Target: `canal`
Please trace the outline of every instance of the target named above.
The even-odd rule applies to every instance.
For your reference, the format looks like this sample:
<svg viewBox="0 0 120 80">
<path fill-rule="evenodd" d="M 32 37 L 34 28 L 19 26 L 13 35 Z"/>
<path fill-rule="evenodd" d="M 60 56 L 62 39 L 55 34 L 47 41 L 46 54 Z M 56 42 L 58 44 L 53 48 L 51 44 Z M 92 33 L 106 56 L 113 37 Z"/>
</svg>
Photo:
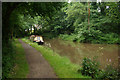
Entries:
<svg viewBox="0 0 120 80">
<path fill-rule="evenodd" d="M 69 58 L 71 62 L 75 64 L 79 64 L 79 65 L 81 64 L 84 57 L 87 57 L 93 59 L 93 57 L 97 57 L 97 59 L 100 63 L 100 68 L 103 68 L 103 70 L 106 66 L 111 64 L 114 67 L 118 67 L 119 62 L 117 61 L 120 59 L 120 55 L 118 53 L 118 45 L 114 44 L 92 44 L 84 43 L 80 43 L 65 41 L 58 39 L 48 39 L 50 40 L 45 40 L 45 44 L 44 45 L 49 47 L 59 54 L 61 56 L 65 56 Z"/>
</svg>

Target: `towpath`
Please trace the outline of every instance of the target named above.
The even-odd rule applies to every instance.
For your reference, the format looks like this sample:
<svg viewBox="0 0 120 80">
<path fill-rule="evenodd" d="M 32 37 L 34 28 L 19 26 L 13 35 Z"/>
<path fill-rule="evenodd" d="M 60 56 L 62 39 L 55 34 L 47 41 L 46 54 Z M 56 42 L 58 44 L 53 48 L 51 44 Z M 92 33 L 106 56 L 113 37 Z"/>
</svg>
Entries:
<svg viewBox="0 0 120 80">
<path fill-rule="evenodd" d="M 36 50 L 36 49 L 32 47 L 28 44 L 27 44 L 20 39 L 19 40 L 19 41 L 22 45 L 25 51 L 27 60 L 28 61 L 29 69 L 29 73 L 27 77 L 30 78 L 57 78 L 57 77 L 54 72 L 52 68 L 49 64 L 43 57 L 41 53 Z"/>
</svg>

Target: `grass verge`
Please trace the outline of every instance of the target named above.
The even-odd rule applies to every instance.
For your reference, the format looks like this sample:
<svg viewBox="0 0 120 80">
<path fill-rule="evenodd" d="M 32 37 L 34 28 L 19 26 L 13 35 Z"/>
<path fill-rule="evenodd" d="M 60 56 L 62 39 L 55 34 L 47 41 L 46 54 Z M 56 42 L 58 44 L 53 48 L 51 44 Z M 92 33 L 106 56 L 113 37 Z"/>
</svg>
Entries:
<svg viewBox="0 0 120 80">
<path fill-rule="evenodd" d="M 30 45 L 40 52 L 53 68 L 55 72 L 59 79 L 60 78 L 91 78 L 87 76 L 84 76 L 80 73 L 77 72 L 78 69 L 80 69 L 80 66 L 76 64 L 71 63 L 69 59 L 66 57 L 62 57 L 56 53 L 51 49 L 47 47 L 36 44 L 38 43 L 33 43 L 28 40 L 29 39 L 23 38 L 22 40 Z"/>
<path fill-rule="evenodd" d="M 25 53 L 23 48 L 21 44 L 18 40 L 19 39 L 15 39 L 15 42 L 14 42 L 16 49 L 15 47 L 15 52 L 14 57 L 15 55 L 15 61 L 14 59 L 15 63 L 15 64 L 9 75 L 9 78 L 26 78 L 29 71 L 29 67 L 27 62 L 26 59 Z"/>
</svg>

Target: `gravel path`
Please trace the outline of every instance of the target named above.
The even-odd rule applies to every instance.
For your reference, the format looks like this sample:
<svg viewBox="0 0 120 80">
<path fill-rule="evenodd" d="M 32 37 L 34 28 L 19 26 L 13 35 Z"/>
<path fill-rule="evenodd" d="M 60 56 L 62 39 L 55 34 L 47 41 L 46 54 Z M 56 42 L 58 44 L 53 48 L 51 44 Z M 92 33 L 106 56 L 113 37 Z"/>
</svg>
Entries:
<svg viewBox="0 0 120 80">
<path fill-rule="evenodd" d="M 29 73 L 27 77 L 30 78 L 57 78 L 57 77 L 54 72 L 50 65 L 49 64 L 43 57 L 40 52 L 39 52 L 34 48 L 32 47 L 28 44 L 27 44 L 20 39 L 19 40 L 19 41 L 22 45 L 25 51 L 27 60 L 28 61 L 29 69 Z"/>
</svg>

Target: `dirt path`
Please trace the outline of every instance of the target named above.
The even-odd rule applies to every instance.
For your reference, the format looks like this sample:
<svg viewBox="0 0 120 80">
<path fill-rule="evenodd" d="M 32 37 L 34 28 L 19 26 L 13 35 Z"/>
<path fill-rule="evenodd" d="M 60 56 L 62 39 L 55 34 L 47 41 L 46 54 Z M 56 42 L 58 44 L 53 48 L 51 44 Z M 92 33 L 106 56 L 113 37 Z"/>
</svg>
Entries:
<svg viewBox="0 0 120 80">
<path fill-rule="evenodd" d="M 50 65 L 49 64 L 43 57 L 40 52 L 39 53 L 36 49 L 25 43 L 21 40 L 19 38 L 19 41 L 22 45 L 25 51 L 27 60 L 29 65 L 29 71 L 28 78 L 57 78 L 57 77 L 54 72 Z"/>
</svg>

